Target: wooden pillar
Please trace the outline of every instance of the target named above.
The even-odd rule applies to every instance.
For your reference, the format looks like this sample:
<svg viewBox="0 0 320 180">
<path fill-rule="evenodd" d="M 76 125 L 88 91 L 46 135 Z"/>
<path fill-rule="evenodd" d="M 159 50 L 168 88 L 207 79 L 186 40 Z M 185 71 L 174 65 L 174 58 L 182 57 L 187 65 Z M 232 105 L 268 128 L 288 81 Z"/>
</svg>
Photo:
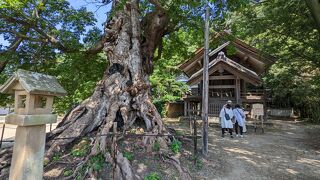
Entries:
<svg viewBox="0 0 320 180">
<path fill-rule="evenodd" d="M 236 96 L 236 103 L 238 104 L 242 103 L 239 101 L 241 101 L 240 86 L 240 78 L 238 77 L 237 76 L 235 80 L 236 82 L 236 87 L 235 85 L 236 94 L 235 92 Z"/>
<path fill-rule="evenodd" d="M 187 101 L 187 116 L 191 115 L 190 114 L 190 101 Z"/>
<path fill-rule="evenodd" d="M 201 81 L 198 85 L 198 95 L 202 95 L 203 91 L 203 80 L 201 80 Z"/>
<path fill-rule="evenodd" d="M 267 102 L 266 104 L 267 96 L 266 91 L 264 88 L 263 95 L 263 104 L 264 112 L 263 121 L 266 121 L 267 119 Z"/>
<path fill-rule="evenodd" d="M 187 102 L 188 101 L 184 100 L 184 115 L 186 118 L 187 114 Z"/>
<path fill-rule="evenodd" d="M 208 88 L 209 78 L 208 74 L 209 54 L 209 10 L 210 10 L 209 6 L 209 2 L 210 1 L 206 0 L 206 4 L 205 23 L 205 43 L 204 50 L 205 48 L 204 54 L 203 73 L 203 91 L 202 98 L 202 114 L 203 126 L 202 137 L 203 143 L 202 152 L 206 157 L 208 154 Z"/>
<path fill-rule="evenodd" d="M 246 81 L 243 81 L 243 93 L 247 93 L 247 85 Z"/>
</svg>

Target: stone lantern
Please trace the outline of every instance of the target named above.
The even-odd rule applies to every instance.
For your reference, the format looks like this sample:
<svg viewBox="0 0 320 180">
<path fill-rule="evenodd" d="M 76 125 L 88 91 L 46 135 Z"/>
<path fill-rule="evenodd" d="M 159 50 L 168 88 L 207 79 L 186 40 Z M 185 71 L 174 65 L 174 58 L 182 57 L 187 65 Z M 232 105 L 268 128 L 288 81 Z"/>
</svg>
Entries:
<svg viewBox="0 0 320 180">
<path fill-rule="evenodd" d="M 43 162 L 45 147 L 45 142 L 46 124 L 55 123 L 57 119 L 57 115 L 51 114 L 54 96 L 62 96 L 66 95 L 66 92 L 61 85 L 60 85 L 55 77 L 43 74 L 28 71 L 20 69 L 12 75 L 0 88 L 0 93 L 10 94 L 14 94 L 15 100 L 14 113 L 6 116 L 5 123 L 10 124 L 17 125 L 13 154 L 10 170 L 10 180 L 38 180 L 42 179 L 43 169 Z"/>
</svg>

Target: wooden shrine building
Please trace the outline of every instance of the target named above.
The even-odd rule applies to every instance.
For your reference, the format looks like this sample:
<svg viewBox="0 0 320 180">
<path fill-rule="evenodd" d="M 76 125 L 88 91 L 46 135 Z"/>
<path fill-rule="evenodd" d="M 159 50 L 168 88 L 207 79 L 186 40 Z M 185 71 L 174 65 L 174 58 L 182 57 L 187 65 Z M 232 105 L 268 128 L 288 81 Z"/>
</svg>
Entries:
<svg viewBox="0 0 320 180">
<path fill-rule="evenodd" d="M 261 76 L 270 65 L 274 64 L 274 59 L 271 57 L 262 56 L 261 52 L 255 48 L 250 46 L 239 39 L 236 39 L 222 43 L 215 49 L 209 51 L 209 65 L 208 69 L 209 77 L 209 93 L 208 110 L 209 116 L 218 116 L 220 110 L 227 100 L 232 100 L 233 104 L 237 103 L 242 105 L 249 112 L 253 103 L 265 104 L 266 100 L 264 90 L 262 84 Z M 187 84 L 190 86 L 191 92 L 183 97 L 184 105 L 184 115 L 187 116 L 191 114 L 191 112 L 201 112 L 202 89 L 203 69 L 203 62 L 204 48 L 202 47 L 196 51 L 194 56 L 179 66 L 179 68 L 189 77 Z M 229 48 L 233 49 L 233 53 L 229 55 L 227 52 Z"/>
</svg>

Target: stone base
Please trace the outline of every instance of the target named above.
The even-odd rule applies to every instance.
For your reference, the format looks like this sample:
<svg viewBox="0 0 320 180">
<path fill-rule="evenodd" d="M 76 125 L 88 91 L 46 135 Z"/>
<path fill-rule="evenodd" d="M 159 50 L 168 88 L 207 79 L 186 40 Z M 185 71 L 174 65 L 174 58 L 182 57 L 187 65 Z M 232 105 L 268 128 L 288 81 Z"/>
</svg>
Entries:
<svg viewBox="0 0 320 180">
<path fill-rule="evenodd" d="M 45 145 L 45 139 L 46 125 L 42 125 L 26 126 L 18 126 L 16 130 L 15 142 L 14 144 L 13 155 L 11 163 L 9 180 L 43 180 L 43 169 Z"/>
<path fill-rule="evenodd" d="M 56 114 L 34 115 L 24 115 L 14 114 L 10 114 L 5 117 L 5 123 L 7 124 L 11 124 L 21 126 L 31 126 L 47 124 L 55 123 L 57 120 L 57 116 Z"/>
</svg>

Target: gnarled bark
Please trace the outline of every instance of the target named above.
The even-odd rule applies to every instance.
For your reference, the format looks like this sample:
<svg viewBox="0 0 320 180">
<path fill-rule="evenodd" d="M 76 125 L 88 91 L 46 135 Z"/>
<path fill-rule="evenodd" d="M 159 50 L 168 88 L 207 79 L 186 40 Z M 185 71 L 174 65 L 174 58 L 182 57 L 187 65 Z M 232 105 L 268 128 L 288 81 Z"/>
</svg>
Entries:
<svg viewBox="0 0 320 180">
<path fill-rule="evenodd" d="M 115 121 L 122 130 L 127 130 L 138 119 L 143 120 L 148 134 L 162 134 L 166 131 L 156 107 L 152 104 L 150 90 L 149 75 L 152 71 L 152 61 L 155 50 L 159 45 L 166 30 L 168 22 L 168 18 L 164 12 L 158 8 L 153 12 L 149 13 L 140 23 L 137 0 L 132 0 L 126 3 L 123 10 L 116 12 L 114 16 L 109 20 L 105 26 L 106 37 L 105 38 L 106 42 L 103 49 L 107 56 L 110 65 L 105 72 L 102 79 L 97 85 L 91 97 L 88 98 L 66 115 L 57 128 L 47 135 L 47 144 L 49 147 L 46 153 L 46 157 L 50 159 L 56 152 L 60 152 L 65 150 L 66 146 L 72 143 L 77 139 L 93 132 L 97 132 L 97 136 L 94 140 L 92 149 L 89 156 L 95 155 L 100 152 L 104 153 L 107 161 L 115 166 L 117 179 L 134 179 L 129 161 L 118 151 L 114 154 L 115 158 L 107 151 L 108 136 L 98 136 L 104 134 L 108 134 Z M 169 138 L 151 136 L 143 138 L 143 142 L 150 148 L 152 144 L 156 141 L 165 147 L 169 140 Z M 113 6 L 117 6 L 116 0 L 114 2 Z M 144 34 L 143 38 L 140 34 Z M 143 28 L 141 30 L 141 23 Z"/>
</svg>

